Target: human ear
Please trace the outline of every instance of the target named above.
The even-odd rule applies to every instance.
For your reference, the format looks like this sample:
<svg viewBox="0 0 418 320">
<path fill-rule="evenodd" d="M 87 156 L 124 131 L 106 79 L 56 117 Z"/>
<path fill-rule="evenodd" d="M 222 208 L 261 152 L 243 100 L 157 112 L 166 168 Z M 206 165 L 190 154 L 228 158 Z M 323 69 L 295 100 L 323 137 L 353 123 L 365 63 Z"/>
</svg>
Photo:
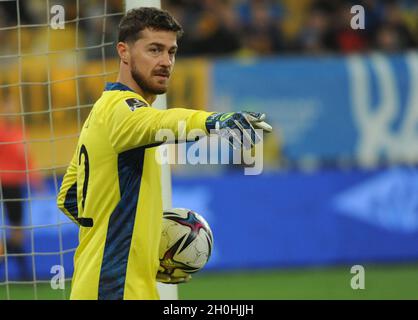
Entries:
<svg viewBox="0 0 418 320">
<path fill-rule="evenodd" d="M 122 62 L 127 65 L 129 64 L 129 57 L 130 59 L 129 51 L 129 47 L 127 43 L 123 42 L 118 42 L 116 47 L 117 49 L 118 54 Z"/>
</svg>

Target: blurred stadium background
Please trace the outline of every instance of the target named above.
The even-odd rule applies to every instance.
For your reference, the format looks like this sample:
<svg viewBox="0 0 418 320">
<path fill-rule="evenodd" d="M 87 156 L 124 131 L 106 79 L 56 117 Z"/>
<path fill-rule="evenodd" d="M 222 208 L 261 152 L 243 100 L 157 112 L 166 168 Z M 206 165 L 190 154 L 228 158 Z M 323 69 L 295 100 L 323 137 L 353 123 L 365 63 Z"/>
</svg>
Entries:
<svg viewBox="0 0 418 320">
<path fill-rule="evenodd" d="M 266 137 L 264 148 L 264 172 L 258 176 L 244 176 L 241 166 L 176 165 L 172 168 L 173 206 L 191 208 L 207 218 L 214 232 L 215 248 L 209 264 L 188 284 L 179 286 L 179 298 L 184 299 L 418 299 L 418 65 L 418 2 L 414 0 L 359 0 L 355 1 L 321 0 L 215 0 L 211 1 L 163 0 L 162 7 L 173 13 L 185 28 L 168 97 L 168 106 L 224 111 L 249 110 L 266 112 L 276 131 Z M 65 290 L 52 290 L 49 284 L 52 265 L 64 265 L 67 279 L 71 278 L 74 249 L 77 244 L 77 230 L 55 206 L 55 196 L 74 149 L 81 126 L 106 82 L 115 80 L 118 64 L 114 48 L 118 22 L 124 11 L 124 2 L 117 0 L 1 0 L 0 6 L 0 121 L 20 128 L 22 137 L 14 140 L 7 135 L 8 130 L 0 130 L 0 177 L 22 170 L 10 167 L 6 146 L 24 144 L 26 157 L 24 197 L 18 200 L 24 207 L 24 262 L 30 276 L 20 270 L 19 255 L 7 255 L 0 262 L 0 299 L 62 299 L 68 297 L 69 282 Z M 365 30 L 353 30 L 350 26 L 352 5 L 362 5 L 365 9 Z M 365 290 L 353 290 L 350 285 L 353 264 L 365 267 Z M 54 4 L 65 7 L 65 29 L 51 29 L 48 23 L 54 15 L 50 10 Z M 1 198 L 0 237 L 3 242 L 13 228 L 5 213 L 6 201 Z M 41 176 L 42 187 L 31 187 Z"/>
</svg>

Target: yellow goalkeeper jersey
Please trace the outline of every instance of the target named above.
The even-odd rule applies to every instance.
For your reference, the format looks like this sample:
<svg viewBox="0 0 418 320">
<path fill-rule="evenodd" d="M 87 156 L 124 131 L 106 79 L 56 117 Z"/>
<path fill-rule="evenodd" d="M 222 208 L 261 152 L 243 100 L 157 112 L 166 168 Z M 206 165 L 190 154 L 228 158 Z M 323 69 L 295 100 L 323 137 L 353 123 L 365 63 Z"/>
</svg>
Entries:
<svg viewBox="0 0 418 320">
<path fill-rule="evenodd" d="M 178 136 L 178 121 L 186 121 L 186 130 L 199 129 L 206 131 L 205 122 L 210 113 L 202 111 L 177 108 L 166 110 L 158 110 L 152 107 L 139 95 L 121 83 L 108 83 L 102 95 L 95 104 L 83 126 L 75 153 L 64 177 L 57 200 L 58 207 L 79 226 L 79 243 L 74 258 L 74 272 L 72 280 L 71 299 L 159 299 L 156 283 L 156 276 L 159 265 L 158 255 L 162 221 L 162 196 L 160 174 L 160 166 L 155 159 L 156 146 L 160 143 L 155 140 L 158 129 L 170 129 Z"/>
</svg>

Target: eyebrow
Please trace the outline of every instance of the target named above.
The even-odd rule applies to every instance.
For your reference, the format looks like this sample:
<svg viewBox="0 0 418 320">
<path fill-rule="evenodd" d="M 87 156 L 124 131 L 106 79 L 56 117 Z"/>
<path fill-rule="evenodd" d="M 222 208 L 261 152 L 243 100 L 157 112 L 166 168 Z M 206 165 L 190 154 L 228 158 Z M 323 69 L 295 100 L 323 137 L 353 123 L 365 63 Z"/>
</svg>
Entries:
<svg viewBox="0 0 418 320">
<path fill-rule="evenodd" d="M 164 48 L 167 47 L 163 44 L 157 42 L 154 42 L 150 43 L 146 46 L 150 46 L 154 45 L 160 48 Z M 178 49 L 178 47 L 179 46 L 175 45 L 171 47 L 170 46 L 169 50 Z"/>
</svg>

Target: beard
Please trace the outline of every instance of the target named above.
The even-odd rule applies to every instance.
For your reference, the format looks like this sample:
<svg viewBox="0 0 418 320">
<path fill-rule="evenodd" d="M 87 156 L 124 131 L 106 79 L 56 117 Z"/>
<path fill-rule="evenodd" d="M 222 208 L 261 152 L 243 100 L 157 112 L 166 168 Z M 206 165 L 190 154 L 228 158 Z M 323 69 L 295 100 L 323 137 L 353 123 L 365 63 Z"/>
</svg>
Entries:
<svg viewBox="0 0 418 320">
<path fill-rule="evenodd" d="M 144 92 L 149 93 L 155 95 L 163 94 L 166 93 L 167 89 L 166 87 L 162 87 L 160 86 L 158 87 L 152 84 L 151 81 L 141 74 L 134 64 L 133 65 L 132 63 L 133 67 L 131 70 L 131 75 L 134 80 L 137 84 Z"/>
</svg>

